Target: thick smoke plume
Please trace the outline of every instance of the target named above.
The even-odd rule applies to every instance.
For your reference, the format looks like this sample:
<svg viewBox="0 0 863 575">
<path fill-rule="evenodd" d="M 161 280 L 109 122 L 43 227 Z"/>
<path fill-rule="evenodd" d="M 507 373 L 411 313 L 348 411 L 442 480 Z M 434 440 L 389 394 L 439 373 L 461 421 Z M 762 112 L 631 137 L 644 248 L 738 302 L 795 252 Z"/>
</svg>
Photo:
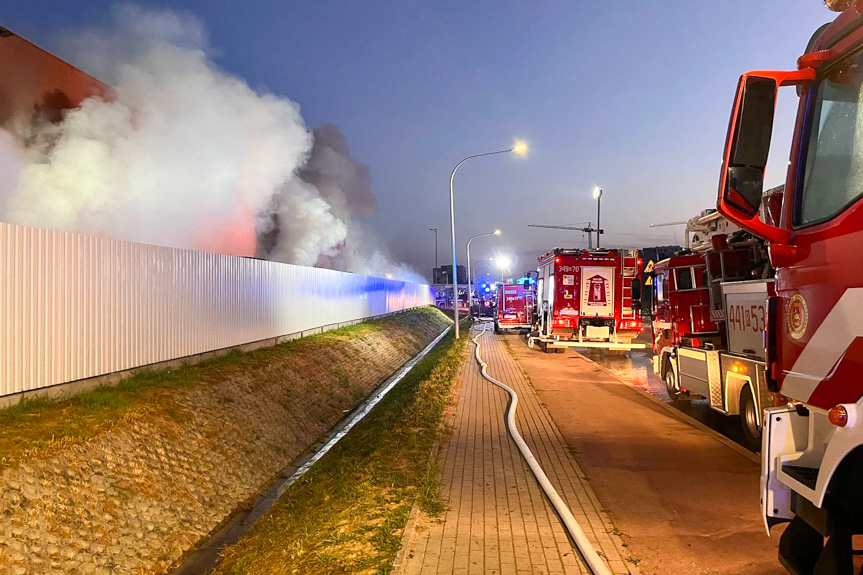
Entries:
<svg viewBox="0 0 863 575">
<path fill-rule="evenodd" d="M 164 245 L 239 255 L 255 255 L 303 265 L 323 265 L 365 273 L 405 274 L 379 253 L 356 220 L 374 212 L 369 170 L 353 158 L 342 133 L 330 123 L 310 134 L 295 103 L 286 98 L 254 90 L 213 63 L 205 28 L 196 17 L 167 10 L 153 11 L 126 4 L 113 10 L 113 24 L 108 28 L 75 33 L 66 40 L 62 56 L 114 88 L 111 98 L 89 98 L 78 108 L 68 111 L 61 122 L 11 122 L 0 129 L 0 216 L 4 221 Z"/>
</svg>

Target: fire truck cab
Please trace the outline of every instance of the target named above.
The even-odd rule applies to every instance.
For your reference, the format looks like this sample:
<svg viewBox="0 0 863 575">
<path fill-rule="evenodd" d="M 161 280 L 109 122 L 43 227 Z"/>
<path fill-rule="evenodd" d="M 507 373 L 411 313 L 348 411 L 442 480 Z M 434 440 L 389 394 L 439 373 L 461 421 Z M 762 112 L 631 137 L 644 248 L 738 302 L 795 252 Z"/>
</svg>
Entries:
<svg viewBox="0 0 863 575">
<path fill-rule="evenodd" d="M 534 330 L 528 337 L 529 346 L 539 345 L 544 351 L 563 351 L 566 347 L 599 348 L 624 351 L 646 346 L 641 343 L 632 343 L 636 336 L 644 330 L 642 321 L 633 308 L 633 282 L 639 270 L 640 259 L 636 250 L 609 249 L 589 250 L 556 248 L 538 258 L 537 303 Z"/>
<path fill-rule="evenodd" d="M 825 0 L 829 8 L 843 11 L 835 21 L 817 30 L 793 71 L 751 71 L 740 78 L 729 124 L 718 193 L 718 210 L 727 218 L 765 240 L 776 275 L 774 294 L 768 294 L 766 305 L 765 357 L 767 386 L 789 398 L 789 405 L 767 409 L 762 442 L 761 506 L 766 528 L 789 521 L 780 539 L 779 560 L 791 573 L 852 575 L 854 571 L 854 536 L 863 534 L 863 288 L 863 265 L 859 264 L 863 241 L 863 152 L 860 143 L 863 132 L 863 20 L 861 4 L 847 0 Z M 784 191 L 767 213 L 760 209 L 777 94 L 783 86 L 800 96 Z"/>
<path fill-rule="evenodd" d="M 682 342 L 684 338 L 695 336 L 712 336 L 718 333 L 718 326 L 710 319 L 709 306 L 709 288 L 705 283 L 706 262 L 702 254 L 684 253 L 659 261 L 654 267 L 652 276 L 654 289 L 652 330 L 654 355 L 659 355 L 663 350 L 674 346 Z"/>
</svg>

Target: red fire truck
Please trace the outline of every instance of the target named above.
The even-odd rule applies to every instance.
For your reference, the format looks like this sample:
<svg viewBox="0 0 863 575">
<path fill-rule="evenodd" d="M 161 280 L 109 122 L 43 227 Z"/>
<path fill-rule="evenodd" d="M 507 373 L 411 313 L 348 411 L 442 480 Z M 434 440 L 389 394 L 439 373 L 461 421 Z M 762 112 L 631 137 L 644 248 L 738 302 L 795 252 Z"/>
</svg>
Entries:
<svg viewBox="0 0 863 575">
<path fill-rule="evenodd" d="M 725 217 L 767 241 L 771 265 L 776 269 L 775 294 L 767 296 L 765 351 L 767 386 L 792 400 L 789 405 L 766 410 L 762 449 L 761 505 L 767 529 L 778 523 L 789 522 L 780 540 L 779 559 L 791 573 L 852 575 L 854 568 L 854 535 L 863 534 L 863 301 L 863 266 L 859 262 L 863 246 L 863 156 L 860 143 L 863 130 L 863 7 L 860 2 L 826 0 L 828 7 L 843 11 L 835 21 L 818 29 L 792 72 L 757 71 L 744 74 L 739 82 L 728 131 L 718 194 L 718 209 Z M 761 209 L 764 175 L 779 88 L 790 86 L 791 96 L 800 96 L 784 192 L 766 213 Z"/>
<path fill-rule="evenodd" d="M 729 237 L 718 233 L 696 247 L 696 251 L 686 251 L 658 263 L 654 268 L 654 314 L 653 329 L 654 371 L 664 379 L 670 398 L 675 401 L 682 397 L 700 396 L 709 399 L 711 409 L 730 416 L 740 416 L 745 440 L 753 450 L 760 445 L 763 408 L 775 405 L 776 395 L 766 388 L 763 338 L 767 297 L 773 293 L 772 273 L 763 243 L 745 232 L 739 231 Z"/>
<path fill-rule="evenodd" d="M 614 350 L 627 350 L 646 347 L 641 343 L 632 343 L 636 336 L 644 330 L 642 321 L 633 308 L 633 281 L 639 272 L 640 260 L 637 250 L 609 249 L 586 250 L 556 248 L 538 258 L 537 305 L 534 330 L 528 337 L 529 346 L 539 345 L 544 351 L 564 351 L 566 347 L 599 348 Z"/>
<path fill-rule="evenodd" d="M 531 329 L 533 322 L 533 310 L 535 306 L 535 296 L 532 290 L 522 284 L 502 283 L 498 286 L 497 303 L 497 311 L 495 315 L 495 329 L 498 333 L 510 329 Z"/>
</svg>

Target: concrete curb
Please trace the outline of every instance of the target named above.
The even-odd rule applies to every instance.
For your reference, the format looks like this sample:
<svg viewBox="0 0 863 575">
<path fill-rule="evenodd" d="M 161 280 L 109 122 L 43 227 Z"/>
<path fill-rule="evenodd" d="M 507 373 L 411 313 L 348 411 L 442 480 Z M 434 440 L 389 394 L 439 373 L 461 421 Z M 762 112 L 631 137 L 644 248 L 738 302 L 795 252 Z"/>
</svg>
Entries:
<svg viewBox="0 0 863 575">
<path fill-rule="evenodd" d="M 760 466 L 761 462 L 760 455 L 752 452 L 699 421 L 657 398 L 644 390 L 620 378 L 602 365 L 583 355 L 574 351 L 574 353 L 588 362 L 599 368 L 609 376 L 615 380 L 627 386 L 647 398 L 652 402 L 682 421 L 703 432 L 750 461 Z"/>
</svg>

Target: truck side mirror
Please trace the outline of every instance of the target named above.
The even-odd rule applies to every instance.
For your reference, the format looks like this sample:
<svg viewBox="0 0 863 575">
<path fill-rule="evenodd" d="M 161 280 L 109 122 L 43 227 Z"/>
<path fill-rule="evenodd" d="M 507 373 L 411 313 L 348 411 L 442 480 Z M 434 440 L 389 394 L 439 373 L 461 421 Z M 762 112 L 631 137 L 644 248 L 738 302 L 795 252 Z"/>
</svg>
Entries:
<svg viewBox="0 0 863 575">
<path fill-rule="evenodd" d="M 723 192 L 725 201 L 750 217 L 756 215 L 760 206 L 763 187 L 764 170 L 767 164 L 773 127 L 777 88 L 775 80 L 769 78 L 749 77 L 741 80 L 742 91 L 726 173 L 725 188 Z"/>
<path fill-rule="evenodd" d="M 773 243 L 787 243 L 789 233 L 776 226 L 765 223 L 760 217 L 765 169 L 770 147 L 777 93 L 780 86 L 809 84 L 815 77 L 815 70 L 810 67 L 790 72 L 751 72 L 743 75 L 740 79 L 729 125 L 721 173 L 717 206 L 720 213 L 740 226 Z"/>
</svg>

